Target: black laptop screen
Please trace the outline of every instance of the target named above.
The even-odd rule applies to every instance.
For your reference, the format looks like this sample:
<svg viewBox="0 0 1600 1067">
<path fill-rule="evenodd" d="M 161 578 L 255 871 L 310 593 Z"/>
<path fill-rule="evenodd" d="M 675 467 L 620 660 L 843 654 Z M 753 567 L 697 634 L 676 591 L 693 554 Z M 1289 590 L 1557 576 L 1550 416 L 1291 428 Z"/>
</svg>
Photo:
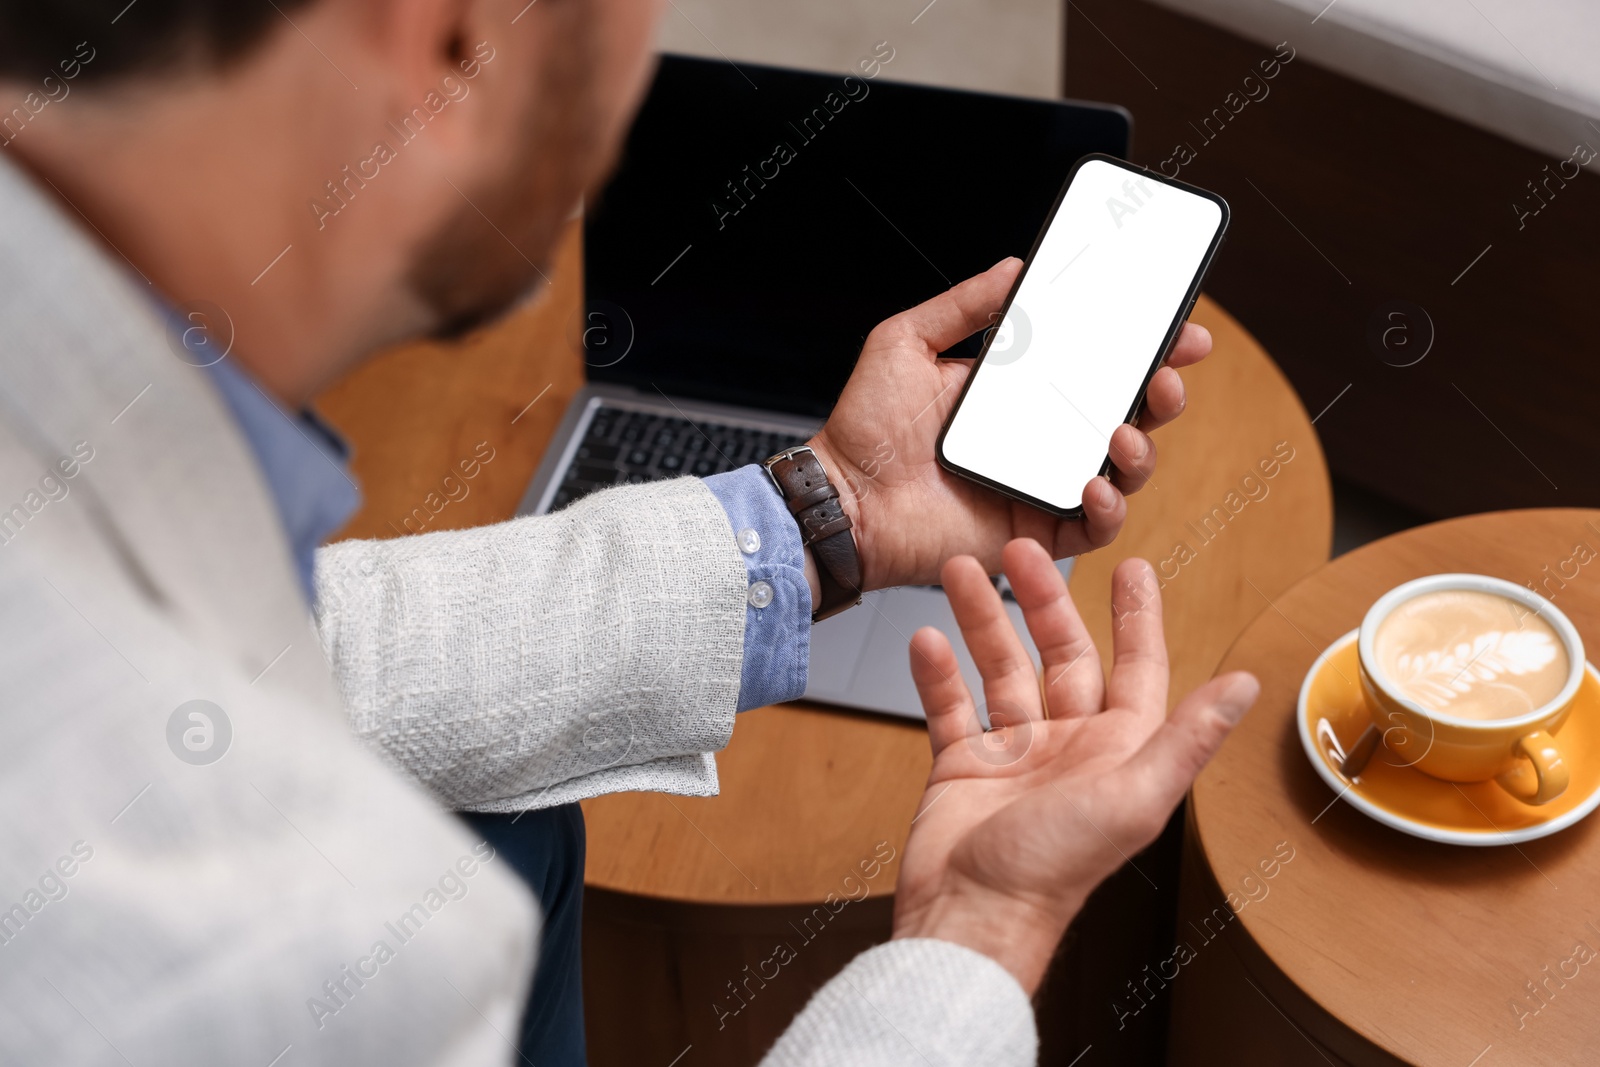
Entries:
<svg viewBox="0 0 1600 1067">
<path fill-rule="evenodd" d="M 827 414 L 847 379 L 865 336 L 877 323 L 1010 255 L 1026 255 L 1067 173 L 1078 158 L 1094 150 L 1125 156 L 1130 122 L 1120 109 L 935 89 L 871 79 L 667 56 L 629 137 L 617 173 L 589 209 L 585 231 L 588 363 L 591 380 L 626 383 L 647 390 L 813 415 Z M 948 354 L 975 356 L 976 336 Z"/>
</svg>

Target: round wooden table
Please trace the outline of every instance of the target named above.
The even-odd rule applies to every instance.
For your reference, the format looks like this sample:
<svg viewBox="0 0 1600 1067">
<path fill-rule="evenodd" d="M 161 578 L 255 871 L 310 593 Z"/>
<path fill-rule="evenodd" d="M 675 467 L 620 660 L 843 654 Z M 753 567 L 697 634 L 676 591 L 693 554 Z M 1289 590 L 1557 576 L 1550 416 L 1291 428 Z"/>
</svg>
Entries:
<svg viewBox="0 0 1600 1067">
<path fill-rule="evenodd" d="M 896 866 L 892 863 L 868 885 L 872 897 L 840 914 L 857 922 L 813 943 L 801 957 L 809 972 L 763 991 L 736 1015 L 722 1016 L 712 1005 L 736 1009 L 725 983 L 771 953 L 771 940 L 830 894 L 845 894 L 845 878 L 884 846 L 899 855 L 931 764 L 922 724 L 800 703 L 740 715 L 731 745 L 719 756 L 720 796 L 692 799 L 654 794 L 620 794 L 584 802 L 589 834 L 590 937 L 595 965 L 631 975 L 618 1005 L 669 995 L 682 1017 L 660 1020 L 674 1036 L 661 1038 L 650 1051 L 695 1045 L 698 1063 L 749 1063 L 775 1037 L 812 989 L 862 948 L 886 937 Z M 1124 557 L 1143 554 L 1168 577 L 1163 593 L 1178 696 L 1206 679 L 1235 634 L 1289 584 L 1326 560 L 1331 542 L 1331 497 L 1322 453 L 1305 411 L 1270 359 L 1237 323 L 1204 297 L 1192 317 L 1214 333 L 1215 352 L 1204 364 L 1183 372 L 1191 399 L 1184 417 L 1155 435 L 1161 457 L 1154 485 L 1131 499 L 1128 523 L 1113 547 L 1080 558 L 1070 584 L 1100 647 L 1110 648 L 1113 621 L 1108 608 L 1112 567 Z M 1076 1035 L 1111 1015 L 1097 1002 L 1091 1007 L 1065 1006 L 1052 1019 Z M 618 1035 L 614 1053 L 597 1041 L 594 1063 L 644 1062 L 636 1031 Z M 642 927 L 628 922 L 649 910 L 648 930 L 672 960 L 640 968 Z M 1110 921 L 1150 925 L 1155 914 L 1123 915 Z M 1162 905 L 1154 895 L 1135 902 L 1153 913 Z M 1113 971 L 1120 962 L 1084 961 Z"/>
<path fill-rule="evenodd" d="M 719 763 L 721 796 L 703 799 L 624 793 L 584 803 L 589 835 L 585 938 L 586 993 L 592 1019 L 630 1019 L 629 1027 L 591 1027 L 590 1060 L 597 1066 L 666 1062 L 693 1045 L 680 1067 L 754 1062 L 810 994 L 858 951 L 888 937 L 896 861 L 907 832 L 931 760 L 922 724 L 796 704 L 744 713 Z M 1161 452 L 1155 483 L 1131 499 L 1125 531 L 1110 549 L 1081 557 L 1070 583 L 1098 643 L 1110 647 L 1109 577 L 1116 561 L 1138 553 L 1161 571 L 1177 694 L 1203 681 L 1236 635 L 1267 603 L 1328 558 L 1332 525 L 1331 493 L 1322 453 L 1305 409 L 1269 357 L 1233 319 L 1203 296 L 1192 316 L 1214 333 L 1215 352 L 1204 364 L 1183 372 L 1191 400 L 1183 418 L 1154 435 Z M 381 538 L 409 532 L 464 527 L 511 517 L 569 397 L 582 382 L 582 358 L 572 345 L 581 297 L 581 247 L 574 226 L 555 261 L 552 285 L 538 302 L 461 342 L 407 345 L 363 367 L 318 402 L 323 412 L 351 438 L 367 504 L 343 535 Z M 1048 1048 L 1053 1025 L 1079 1049 L 1110 1021 L 1100 990 L 1124 963 L 1143 956 L 1173 905 L 1173 884 L 1141 859 L 1158 892 L 1134 875 L 1127 893 L 1113 886 L 1090 908 L 1062 963 L 1072 974 L 1051 980 L 1061 1004 L 1040 1016 Z M 817 927 L 819 904 L 867 893 L 827 915 L 827 936 L 806 939 L 798 958 L 760 989 L 747 972 L 771 957 L 775 939 Z M 482 441 L 495 450 L 466 496 L 441 506 L 440 483 Z M 734 1000 L 730 982 L 748 992 Z"/>
<path fill-rule="evenodd" d="M 1320 650 L 1355 626 L 1377 596 L 1409 578 L 1447 571 L 1478 572 L 1538 587 L 1573 619 L 1591 652 L 1600 645 L 1600 570 L 1589 566 L 1600 547 L 1600 511 L 1556 509 L 1492 513 L 1423 526 L 1368 545 L 1329 563 L 1279 597 L 1242 634 L 1220 669 L 1250 669 L 1263 681 L 1261 700 L 1198 781 L 1191 796 L 1179 936 L 1193 952 L 1172 980 L 1171 1064 L 1400 1063 L 1448 1067 L 1591 1063 L 1600 1055 L 1600 970 L 1575 962 L 1600 958 L 1600 909 L 1593 886 L 1600 875 L 1600 823 L 1591 818 L 1550 837 L 1514 846 L 1471 848 L 1426 842 L 1380 825 L 1336 797 L 1309 766 L 1293 720 L 1299 685 Z M 1245 905 L 1230 919 L 1223 897 L 1229 892 Z"/>
</svg>

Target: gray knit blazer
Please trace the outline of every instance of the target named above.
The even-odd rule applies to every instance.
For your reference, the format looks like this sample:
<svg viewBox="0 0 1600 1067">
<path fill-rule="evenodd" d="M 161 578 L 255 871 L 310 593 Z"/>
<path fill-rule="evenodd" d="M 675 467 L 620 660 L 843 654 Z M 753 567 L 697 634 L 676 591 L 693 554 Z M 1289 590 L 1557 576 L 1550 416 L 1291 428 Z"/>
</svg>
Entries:
<svg viewBox="0 0 1600 1067">
<path fill-rule="evenodd" d="M 177 358 L 147 283 L 70 211 L 0 159 L 0 848 L 0 1063 L 113 1065 L 507 1064 L 537 948 L 538 911 L 519 881 L 446 810 L 513 811 L 639 788 L 704 796 L 717 790 L 714 756 L 733 731 L 743 640 L 745 571 L 715 497 L 694 479 L 603 493 L 555 516 L 392 541 L 335 544 L 317 558 L 318 615 L 307 619 L 277 516 L 247 446 L 203 374 Z M 868 952 L 822 990 L 768 1056 L 770 1064 L 1029 1064 L 1035 1044 L 1030 1006 L 1016 982 L 988 958 L 940 941 L 898 941 Z"/>
</svg>

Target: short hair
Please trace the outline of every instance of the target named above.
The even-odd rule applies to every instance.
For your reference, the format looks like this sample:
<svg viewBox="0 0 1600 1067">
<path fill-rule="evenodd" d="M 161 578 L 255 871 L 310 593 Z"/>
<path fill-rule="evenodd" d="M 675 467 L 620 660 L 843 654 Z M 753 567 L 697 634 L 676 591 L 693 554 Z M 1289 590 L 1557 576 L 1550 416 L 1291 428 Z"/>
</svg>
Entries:
<svg viewBox="0 0 1600 1067">
<path fill-rule="evenodd" d="M 31 82 L 75 68 L 79 82 L 102 82 L 133 74 L 156 74 L 176 68 L 220 70 L 246 54 L 265 39 L 271 25 L 312 0 L 82 0 L 0 0 L 0 79 Z M 91 51 L 94 57 L 90 62 L 71 64 Z"/>
</svg>

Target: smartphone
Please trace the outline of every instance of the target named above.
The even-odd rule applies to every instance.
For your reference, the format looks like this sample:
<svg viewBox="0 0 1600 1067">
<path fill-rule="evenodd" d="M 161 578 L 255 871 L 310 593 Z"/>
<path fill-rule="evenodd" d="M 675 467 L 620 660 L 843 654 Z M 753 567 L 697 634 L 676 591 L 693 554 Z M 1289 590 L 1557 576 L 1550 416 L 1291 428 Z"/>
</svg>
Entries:
<svg viewBox="0 0 1600 1067">
<path fill-rule="evenodd" d="M 1110 436 L 1119 424 L 1137 419 L 1150 381 L 1175 342 L 1224 235 L 1230 211 L 1222 197 L 1097 153 L 1078 161 L 1058 196 L 995 325 L 991 327 L 936 447 L 940 463 L 950 471 L 1066 519 L 1082 517 L 1082 492 L 1092 478 L 1111 469 Z"/>
</svg>

